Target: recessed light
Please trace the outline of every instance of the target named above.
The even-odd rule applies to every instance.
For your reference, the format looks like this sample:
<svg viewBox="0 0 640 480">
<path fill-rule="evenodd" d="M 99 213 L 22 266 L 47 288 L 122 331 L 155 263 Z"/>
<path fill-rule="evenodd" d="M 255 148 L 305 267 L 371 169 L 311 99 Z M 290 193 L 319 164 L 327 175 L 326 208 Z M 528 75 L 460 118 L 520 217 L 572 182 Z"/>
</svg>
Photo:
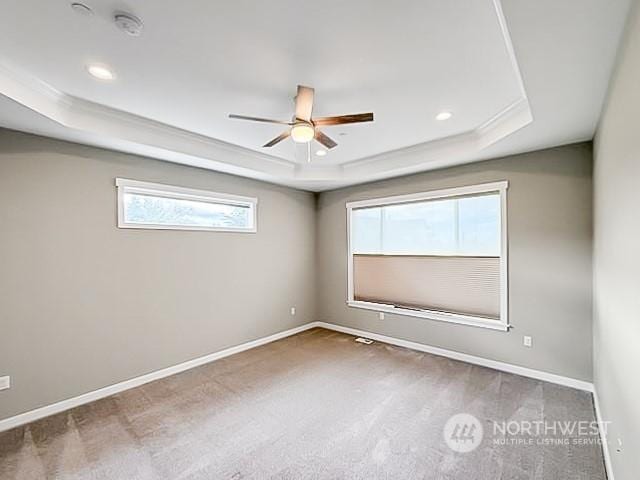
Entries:
<svg viewBox="0 0 640 480">
<path fill-rule="evenodd" d="M 316 154 L 317 156 L 321 156 L 321 157 L 326 155 L 327 153 L 327 151 L 322 149 L 318 150 L 317 149 Z"/>
<path fill-rule="evenodd" d="M 452 117 L 452 113 L 448 111 L 442 111 L 436 115 L 436 120 L 441 121 L 447 120 L 451 118 Z"/>
<path fill-rule="evenodd" d="M 92 64 L 87 66 L 87 70 L 93 77 L 98 79 L 107 81 L 115 79 L 115 74 L 107 67 L 103 65 L 96 64 Z"/>
</svg>

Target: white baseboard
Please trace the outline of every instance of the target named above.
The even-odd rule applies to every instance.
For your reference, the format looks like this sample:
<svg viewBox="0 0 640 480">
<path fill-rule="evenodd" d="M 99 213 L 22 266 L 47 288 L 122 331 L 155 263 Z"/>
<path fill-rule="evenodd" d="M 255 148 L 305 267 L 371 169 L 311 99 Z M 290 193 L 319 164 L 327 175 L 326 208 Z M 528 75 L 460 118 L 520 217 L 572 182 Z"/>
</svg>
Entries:
<svg viewBox="0 0 640 480">
<path fill-rule="evenodd" d="M 605 468 L 608 480 L 614 480 L 613 468 L 611 458 L 609 447 L 608 439 L 606 433 L 601 428 L 600 431 Z M 599 425 L 602 425 L 604 421 L 597 392 L 594 388 L 593 395 L 595 412 L 597 421 Z"/>
<path fill-rule="evenodd" d="M 411 341 L 405 340 L 325 322 L 314 322 L 316 326 L 356 336 L 360 336 L 386 343 L 441 356 L 502 371 L 587 391 L 593 392 L 593 384 L 589 382 L 546 372 L 475 356 Z"/>
<path fill-rule="evenodd" d="M 74 397 L 11 417 L 0 420 L 0 432 L 41 419 L 48 416 L 133 388 L 160 379 L 209 363 L 219 359 L 263 345 L 304 331 L 314 327 L 316 322 L 312 322 L 294 328 L 248 342 L 197 358 L 166 368 L 159 370 Z"/>
<path fill-rule="evenodd" d="M 251 349 L 301 332 L 312 328 L 319 327 L 352 335 L 365 337 L 382 342 L 491 368 L 532 378 L 588 391 L 593 393 L 593 384 L 583 381 L 545 372 L 505 363 L 405 340 L 325 322 L 316 321 L 305 324 L 298 327 L 248 342 L 166 368 L 121 382 L 68 399 L 8 418 L 0 420 L 0 432 L 100 399 L 157 380 L 206 364 L 225 357 Z"/>
</svg>

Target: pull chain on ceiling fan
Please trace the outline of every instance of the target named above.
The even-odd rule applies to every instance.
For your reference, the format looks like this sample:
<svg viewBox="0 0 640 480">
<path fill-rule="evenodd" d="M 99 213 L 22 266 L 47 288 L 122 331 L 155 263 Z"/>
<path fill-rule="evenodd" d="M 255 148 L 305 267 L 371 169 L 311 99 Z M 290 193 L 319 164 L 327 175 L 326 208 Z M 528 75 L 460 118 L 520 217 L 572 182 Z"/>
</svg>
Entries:
<svg viewBox="0 0 640 480">
<path fill-rule="evenodd" d="M 250 116 L 230 114 L 229 118 L 286 125 L 290 128 L 262 146 L 266 148 L 271 147 L 290 137 L 297 143 L 309 143 L 314 139 L 328 149 L 336 147 L 337 143 L 321 131 L 318 127 L 356 123 L 369 122 L 374 121 L 373 112 L 326 117 L 312 118 L 314 99 L 314 88 L 298 85 L 295 100 L 295 113 L 291 122 Z"/>
</svg>

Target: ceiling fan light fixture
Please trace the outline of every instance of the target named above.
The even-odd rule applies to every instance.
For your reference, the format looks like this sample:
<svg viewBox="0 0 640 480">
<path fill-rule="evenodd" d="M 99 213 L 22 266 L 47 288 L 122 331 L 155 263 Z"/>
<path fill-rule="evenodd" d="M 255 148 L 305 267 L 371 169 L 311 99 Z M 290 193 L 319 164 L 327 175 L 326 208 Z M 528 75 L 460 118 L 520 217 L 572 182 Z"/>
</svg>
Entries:
<svg viewBox="0 0 640 480">
<path fill-rule="evenodd" d="M 295 113 L 291 121 L 284 121 L 258 117 L 234 114 L 229 114 L 229 118 L 257 122 L 287 125 L 289 128 L 276 137 L 264 144 L 262 148 L 270 148 L 291 137 L 295 143 L 307 144 L 307 154 L 310 159 L 310 142 L 314 140 L 324 147 L 325 152 L 332 149 L 338 145 L 336 141 L 321 131 L 322 127 L 327 126 L 371 122 L 375 119 L 373 112 L 350 114 L 316 118 L 312 118 L 314 95 L 314 88 L 298 85 L 295 100 Z M 317 156 L 323 156 L 323 153 L 316 152 Z"/>
<path fill-rule="evenodd" d="M 315 130 L 313 126 L 309 124 L 305 123 L 298 123 L 292 127 L 290 133 L 292 138 L 294 142 L 299 143 L 309 143 L 315 136 Z"/>
</svg>

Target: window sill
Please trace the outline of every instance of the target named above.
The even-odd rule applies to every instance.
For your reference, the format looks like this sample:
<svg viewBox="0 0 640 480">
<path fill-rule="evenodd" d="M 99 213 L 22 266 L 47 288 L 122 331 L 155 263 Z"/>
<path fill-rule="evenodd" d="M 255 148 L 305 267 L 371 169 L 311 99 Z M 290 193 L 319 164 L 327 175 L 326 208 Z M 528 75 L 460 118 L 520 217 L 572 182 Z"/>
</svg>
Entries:
<svg viewBox="0 0 640 480">
<path fill-rule="evenodd" d="M 427 310 L 415 310 L 383 304 L 355 300 L 351 301 L 347 301 L 347 305 L 351 307 L 364 309 L 393 314 L 416 317 L 445 322 L 465 325 L 502 331 L 508 331 L 511 326 L 500 320 L 459 314 L 442 312 Z"/>
<path fill-rule="evenodd" d="M 153 224 L 131 223 L 121 223 L 119 222 L 117 226 L 122 229 L 135 229 L 158 230 L 169 230 L 192 231 L 223 232 L 248 233 L 257 233 L 257 229 L 253 227 L 246 228 L 242 227 L 217 227 L 195 226 L 186 226 L 171 224 Z"/>
</svg>

